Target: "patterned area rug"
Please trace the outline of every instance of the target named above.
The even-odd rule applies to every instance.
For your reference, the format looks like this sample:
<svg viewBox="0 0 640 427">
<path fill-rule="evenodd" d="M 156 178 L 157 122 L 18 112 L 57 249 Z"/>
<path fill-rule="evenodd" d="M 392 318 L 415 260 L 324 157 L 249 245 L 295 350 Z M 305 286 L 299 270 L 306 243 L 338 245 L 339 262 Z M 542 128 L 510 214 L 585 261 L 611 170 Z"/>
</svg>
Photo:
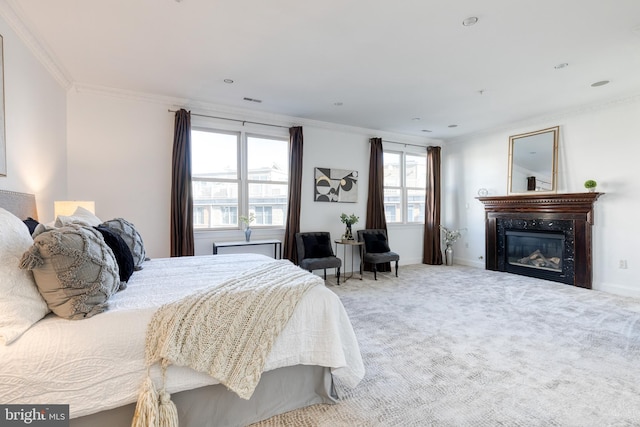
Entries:
<svg viewBox="0 0 640 427">
<path fill-rule="evenodd" d="M 363 381 L 353 391 L 337 384 L 341 400 L 337 405 L 316 405 L 277 416 L 253 426 L 574 426 L 640 426 L 640 300 L 515 275 L 459 266 L 401 265 L 398 279 L 389 273 L 378 274 L 378 282 L 367 272 L 363 281 L 353 279 L 340 286 L 330 286 L 342 299 L 358 337 L 367 372 Z"/>
</svg>

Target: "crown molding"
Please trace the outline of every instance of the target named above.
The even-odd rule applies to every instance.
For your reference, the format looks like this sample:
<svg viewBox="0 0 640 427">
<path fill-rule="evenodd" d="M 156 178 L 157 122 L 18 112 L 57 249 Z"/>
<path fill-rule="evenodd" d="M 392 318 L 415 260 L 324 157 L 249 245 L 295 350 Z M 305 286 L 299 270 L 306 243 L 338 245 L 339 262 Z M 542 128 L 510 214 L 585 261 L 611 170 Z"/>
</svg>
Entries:
<svg viewBox="0 0 640 427">
<path fill-rule="evenodd" d="M 349 133 L 366 134 L 368 138 L 379 137 L 385 140 L 396 141 L 400 143 L 417 143 L 425 146 L 432 145 L 441 145 L 443 141 L 433 139 L 358 127 L 277 114 L 264 112 L 243 108 L 217 104 L 205 101 L 152 94 L 128 90 L 75 82 L 70 89 L 80 93 L 85 93 L 116 98 L 136 102 L 143 102 L 162 105 L 170 109 L 177 109 L 184 108 L 198 114 L 217 116 L 222 116 L 229 119 L 265 122 L 271 124 L 289 127 L 296 126 L 305 126 Z"/>
<path fill-rule="evenodd" d="M 20 12 L 20 5 L 14 0 L 0 0 L 0 14 L 11 28 L 62 88 L 68 90 L 72 84 L 72 79 L 68 73 L 55 57 L 48 47 L 31 31 L 25 23 L 25 20 Z"/>
</svg>

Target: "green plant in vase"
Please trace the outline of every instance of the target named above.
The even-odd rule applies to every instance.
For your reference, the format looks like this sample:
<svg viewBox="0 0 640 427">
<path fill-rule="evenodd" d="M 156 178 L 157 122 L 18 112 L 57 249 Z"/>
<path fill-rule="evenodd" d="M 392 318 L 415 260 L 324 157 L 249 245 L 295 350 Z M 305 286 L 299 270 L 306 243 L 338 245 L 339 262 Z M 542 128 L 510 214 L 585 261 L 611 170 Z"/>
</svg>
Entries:
<svg viewBox="0 0 640 427">
<path fill-rule="evenodd" d="M 340 218 L 342 223 L 346 224 L 345 234 L 342 237 L 343 240 L 354 240 L 352 232 L 352 225 L 358 222 L 359 217 L 354 214 L 349 215 L 342 213 Z"/>
<path fill-rule="evenodd" d="M 245 239 L 248 243 L 250 241 L 251 231 L 250 225 L 255 219 L 255 214 L 251 212 L 248 216 L 244 216 L 244 215 L 239 217 L 240 222 L 244 223 L 245 229 L 244 231 L 245 235 Z"/>
<path fill-rule="evenodd" d="M 584 187 L 590 192 L 594 192 L 597 186 L 597 182 L 594 180 L 587 180 L 586 182 L 585 180 Z"/>
</svg>

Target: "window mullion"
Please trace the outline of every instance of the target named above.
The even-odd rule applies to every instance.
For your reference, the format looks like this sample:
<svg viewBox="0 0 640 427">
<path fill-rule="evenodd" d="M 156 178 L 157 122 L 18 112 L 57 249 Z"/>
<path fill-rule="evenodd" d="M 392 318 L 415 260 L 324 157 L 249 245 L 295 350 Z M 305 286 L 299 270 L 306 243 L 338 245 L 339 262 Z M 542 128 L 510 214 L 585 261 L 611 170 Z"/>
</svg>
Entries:
<svg viewBox="0 0 640 427">
<path fill-rule="evenodd" d="M 404 224 L 408 223 L 408 197 L 406 185 L 407 184 L 406 175 L 406 153 L 402 151 L 401 156 L 401 189 L 402 187 L 401 193 L 402 219 L 402 223 Z"/>
<path fill-rule="evenodd" d="M 248 171 L 248 145 L 246 132 L 240 132 L 239 157 L 238 155 L 239 163 L 239 167 L 240 175 L 239 179 L 240 183 L 239 188 L 239 216 L 248 215 L 249 210 Z"/>
</svg>

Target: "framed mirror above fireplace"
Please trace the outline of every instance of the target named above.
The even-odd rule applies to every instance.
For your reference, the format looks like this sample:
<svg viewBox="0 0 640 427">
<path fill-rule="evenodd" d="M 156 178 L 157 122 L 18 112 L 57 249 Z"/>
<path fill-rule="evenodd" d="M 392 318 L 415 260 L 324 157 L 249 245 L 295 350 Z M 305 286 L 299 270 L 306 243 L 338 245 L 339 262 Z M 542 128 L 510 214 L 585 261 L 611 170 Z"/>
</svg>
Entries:
<svg viewBox="0 0 640 427">
<path fill-rule="evenodd" d="M 509 155 L 508 194 L 547 193 L 553 193 L 557 191 L 558 148 L 559 126 L 512 136 L 509 139 Z"/>
</svg>

